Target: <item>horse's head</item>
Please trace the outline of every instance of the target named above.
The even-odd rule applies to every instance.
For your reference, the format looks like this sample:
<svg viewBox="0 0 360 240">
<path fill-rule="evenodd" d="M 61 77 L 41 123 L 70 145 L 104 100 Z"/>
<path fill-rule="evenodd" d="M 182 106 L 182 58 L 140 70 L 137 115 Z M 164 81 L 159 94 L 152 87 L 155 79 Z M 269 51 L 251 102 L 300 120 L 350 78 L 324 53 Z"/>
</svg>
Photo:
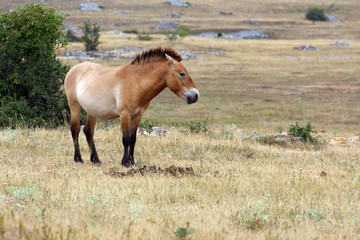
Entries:
<svg viewBox="0 0 360 240">
<path fill-rule="evenodd" d="M 170 56 L 166 54 L 165 54 L 167 59 L 168 59 L 170 67 L 170 71 L 166 81 L 167 87 L 179 97 L 185 100 L 187 104 L 191 104 L 197 102 L 198 99 L 200 95 L 198 90 L 192 79 L 188 73 L 185 67 L 181 63 Z"/>
</svg>

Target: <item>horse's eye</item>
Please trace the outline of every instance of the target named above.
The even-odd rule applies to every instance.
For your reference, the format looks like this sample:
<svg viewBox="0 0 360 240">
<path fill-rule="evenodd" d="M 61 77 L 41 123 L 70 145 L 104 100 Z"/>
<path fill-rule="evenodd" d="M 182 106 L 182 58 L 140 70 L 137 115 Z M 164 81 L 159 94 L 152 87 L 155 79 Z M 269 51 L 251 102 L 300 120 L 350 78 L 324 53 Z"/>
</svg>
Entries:
<svg viewBox="0 0 360 240">
<path fill-rule="evenodd" d="M 186 74 L 183 72 L 179 73 L 178 73 L 181 78 L 185 78 Z"/>
</svg>

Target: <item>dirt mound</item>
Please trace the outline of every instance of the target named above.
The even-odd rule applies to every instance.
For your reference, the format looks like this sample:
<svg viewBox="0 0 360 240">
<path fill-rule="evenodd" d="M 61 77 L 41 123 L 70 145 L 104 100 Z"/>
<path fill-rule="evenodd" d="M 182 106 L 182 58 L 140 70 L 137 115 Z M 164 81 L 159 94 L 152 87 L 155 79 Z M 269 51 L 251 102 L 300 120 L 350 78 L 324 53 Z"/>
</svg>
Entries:
<svg viewBox="0 0 360 240">
<path fill-rule="evenodd" d="M 111 168 L 107 174 L 113 177 L 117 177 L 121 178 L 126 177 L 130 177 L 141 174 L 140 175 L 142 176 L 147 175 L 160 175 L 177 177 L 190 176 L 196 176 L 192 167 L 177 167 L 173 165 L 163 169 L 162 168 L 155 165 L 149 167 L 145 165 L 143 167 L 135 169 L 131 169 L 126 172 L 119 172 L 117 168 Z"/>
</svg>

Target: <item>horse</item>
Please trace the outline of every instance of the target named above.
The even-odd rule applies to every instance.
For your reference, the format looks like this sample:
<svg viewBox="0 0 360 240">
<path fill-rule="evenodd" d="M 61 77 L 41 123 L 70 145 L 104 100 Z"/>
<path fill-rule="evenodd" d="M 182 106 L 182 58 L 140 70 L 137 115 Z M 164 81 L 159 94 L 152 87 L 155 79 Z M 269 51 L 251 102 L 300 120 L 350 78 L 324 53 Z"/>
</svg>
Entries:
<svg viewBox="0 0 360 240">
<path fill-rule="evenodd" d="M 83 163 L 79 147 L 78 139 L 80 130 L 80 115 L 83 108 L 87 114 L 86 123 L 83 130 L 90 150 L 90 162 L 100 165 L 101 163 L 96 150 L 93 138 L 94 134 L 94 129 L 98 118 L 106 120 L 120 118 L 122 133 L 122 141 L 124 149 L 122 164 L 125 168 L 135 165 L 134 156 L 134 149 L 136 141 L 137 130 L 143 114 L 150 105 L 150 101 L 167 87 L 177 96 L 185 100 L 188 105 L 197 102 L 199 98 L 199 91 L 186 69 L 181 62 L 182 58 L 174 49 L 160 47 L 147 50 L 137 54 L 131 63 L 113 68 L 94 63 L 86 62 L 80 63 L 72 67 L 66 76 L 64 85 L 71 115 L 71 124 L 70 128 L 74 147 L 74 162 Z"/>
</svg>

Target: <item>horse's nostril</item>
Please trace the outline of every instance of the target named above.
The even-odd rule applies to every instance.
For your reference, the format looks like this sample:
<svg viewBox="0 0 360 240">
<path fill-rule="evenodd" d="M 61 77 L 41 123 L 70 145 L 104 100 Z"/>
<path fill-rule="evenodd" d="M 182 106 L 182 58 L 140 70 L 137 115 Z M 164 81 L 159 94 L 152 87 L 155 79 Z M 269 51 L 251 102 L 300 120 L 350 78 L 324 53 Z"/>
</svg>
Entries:
<svg viewBox="0 0 360 240">
<path fill-rule="evenodd" d="M 199 100 L 198 99 L 198 94 L 196 94 L 195 97 L 195 101 Z"/>
</svg>

